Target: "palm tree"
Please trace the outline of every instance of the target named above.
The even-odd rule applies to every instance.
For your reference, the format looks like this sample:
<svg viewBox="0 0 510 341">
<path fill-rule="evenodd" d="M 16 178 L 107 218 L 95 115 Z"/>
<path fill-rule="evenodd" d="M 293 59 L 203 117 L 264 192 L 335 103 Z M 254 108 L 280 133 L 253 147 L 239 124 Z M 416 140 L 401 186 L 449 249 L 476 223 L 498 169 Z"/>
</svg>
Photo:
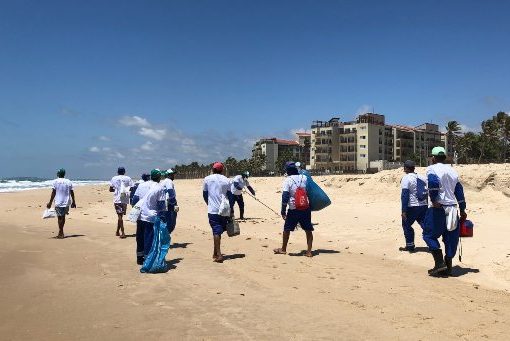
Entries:
<svg viewBox="0 0 510 341">
<path fill-rule="evenodd" d="M 497 122 L 498 128 L 499 136 L 502 142 L 502 162 L 506 162 L 507 150 L 507 146 L 509 141 L 510 135 L 510 118 L 508 114 L 500 111 L 495 116 L 493 119 Z"/>
<path fill-rule="evenodd" d="M 457 121 L 453 120 L 455 121 L 448 121 L 446 126 L 445 126 L 447 134 L 447 144 L 451 144 L 453 150 L 456 152 L 456 148 L 457 138 L 460 133 L 462 129 L 460 125 Z M 449 146 L 444 146 L 447 147 Z"/>
</svg>

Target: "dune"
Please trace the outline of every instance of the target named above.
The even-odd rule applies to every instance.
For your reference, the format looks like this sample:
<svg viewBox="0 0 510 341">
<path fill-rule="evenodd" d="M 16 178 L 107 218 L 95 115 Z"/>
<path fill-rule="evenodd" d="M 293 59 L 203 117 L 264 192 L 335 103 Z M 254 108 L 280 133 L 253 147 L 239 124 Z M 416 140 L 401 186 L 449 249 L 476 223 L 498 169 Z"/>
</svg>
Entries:
<svg viewBox="0 0 510 341">
<path fill-rule="evenodd" d="M 116 218 L 108 187 L 90 186 L 76 188 L 78 208 L 71 211 L 66 224 L 66 240 L 56 240 L 56 220 L 41 220 L 41 214 L 50 194 L 47 189 L 0 194 L 0 265 L 3 271 L 0 281 L 0 335 L 7 340 L 39 339 L 43 340 L 96 339 L 122 340 L 148 339 L 261 340 L 279 338 L 286 340 L 323 339 L 489 339 L 507 340 L 510 329 L 510 230 L 507 225 L 510 218 L 510 165 L 472 165 L 456 167 L 465 186 L 469 217 L 475 224 L 475 237 L 463 239 L 463 262 L 455 258 L 454 277 L 446 279 L 429 278 L 426 273 L 432 262 L 416 225 L 418 253 L 410 254 L 397 251 L 404 243 L 400 222 L 399 184 L 403 173 L 399 169 L 371 175 L 337 175 L 314 178 L 332 198 L 332 206 L 311 216 L 315 225 L 314 258 L 302 257 L 305 239 L 303 231 L 297 231 L 291 235 L 288 255 L 274 255 L 271 250 L 280 245 L 282 219 L 252 198 L 245 197 L 247 221 L 241 222 L 241 235 L 232 239 L 224 235 L 222 248 L 227 260 L 222 265 L 211 262 L 212 239 L 201 194 L 201 180 L 175 180 L 181 212 L 167 259 L 171 269 L 165 274 L 140 274 L 135 255 L 134 224 L 126 222 L 127 239 L 122 240 L 114 236 Z M 282 178 L 252 178 L 251 183 L 261 201 L 279 211 Z"/>
</svg>

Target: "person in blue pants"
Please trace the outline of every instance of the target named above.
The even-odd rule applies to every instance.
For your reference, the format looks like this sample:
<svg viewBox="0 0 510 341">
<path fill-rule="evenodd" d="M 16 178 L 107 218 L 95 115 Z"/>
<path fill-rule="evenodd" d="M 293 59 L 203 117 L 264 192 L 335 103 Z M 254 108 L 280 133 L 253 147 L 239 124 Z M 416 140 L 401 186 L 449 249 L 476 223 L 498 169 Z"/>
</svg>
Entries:
<svg viewBox="0 0 510 341">
<path fill-rule="evenodd" d="M 428 270 L 429 275 L 437 277 L 442 276 L 448 276 L 452 274 L 452 261 L 455 255 L 459 240 L 459 226 L 458 211 L 460 211 L 460 219 L 467 219 L 465 198 L 462 184 L 460 183 L 458 173 L 450 166 L 445 164 L 446 158 L 446 150 L 442 147 L 434 147 L 432 150 L 432 160 L 433 164 L 427 168 L 428 191 L 432 205 L 427 209 L 425 220 L 423 238 L 427 245 L 434 259 L 434 267 Z M 440 236 L 443 240 L 445 251 L 444 260 L 440 244 L 438 240 Z"/>
<path fill-rule="evenodd" d="M 176 225 L 177 213 L 179 210 L 177 203 L 176 196 L 175 187 L 173 182 L 175 177 L 175 171 L 171 169 L 166 170 L 162 172 L 162 179 L 161 184 L 165 190 L 166 196 L 166 205 L 167 203 L 165 214 L 166 218 L 167 228 L 170 234 L 172 233 Z"/>
<path fill-rule="evenodd" d="M 415 163 L 408 159 L 404 164 L 404 172 L 406 173 L 401 182 L 401 208 L 402 225 L 406 244 L 405 247 L 400 247 L 399 250 L 402 251 L 415 252 L 415 245 L 414 241 L 415 233 L 412 225 L 417 221 L 423 230 L 424 219 L 427 208 L 427 194 L 426 179 L 422 176 L 415 173 Z"/>
</svg>

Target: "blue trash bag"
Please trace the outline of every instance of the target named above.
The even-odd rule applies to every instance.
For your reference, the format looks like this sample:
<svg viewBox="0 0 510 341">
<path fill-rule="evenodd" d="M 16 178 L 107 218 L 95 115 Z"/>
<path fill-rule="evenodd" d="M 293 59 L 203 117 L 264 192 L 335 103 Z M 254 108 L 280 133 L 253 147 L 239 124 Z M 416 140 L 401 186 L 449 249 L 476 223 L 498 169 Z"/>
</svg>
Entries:
<svg viewBox="0 0 510 341">
<path fill-rule="evenodd" d="M 168 267 L 165 258 L 167 254 L 170 247 L 170 236 L 165 222 L 161 221 L 157 216 L 154 225 L 154 235 L 152 244 L 151 249 L 149 253 L 144 261 L 143 265 L 140 270 L 140 272 L 145 273 L 160 273 L 168 271 Z"/>
<path fill-rule="evenodd" d="M 309 172 L 305 170 L 301 170 L 300 173 L 306 176 L 307 180 L 306 190 L 310 205 L 312 211 L 318 211 L 323 209 L 331 204 L 331 201 L 326 193 L 321 189 L 319 185 L 315 183 L 311 176 Z"/>
</svg>

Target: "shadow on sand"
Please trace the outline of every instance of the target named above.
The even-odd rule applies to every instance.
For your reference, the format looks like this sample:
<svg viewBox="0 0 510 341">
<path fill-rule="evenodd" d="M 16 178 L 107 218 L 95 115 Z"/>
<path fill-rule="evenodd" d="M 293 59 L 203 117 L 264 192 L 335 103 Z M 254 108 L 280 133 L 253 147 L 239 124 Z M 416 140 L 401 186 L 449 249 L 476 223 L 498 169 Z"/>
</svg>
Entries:
<svg viewBox="0 0 510 341">
<path fill-rule="evenodd" d="M 320 254 L 337 254 L 341 252 L 336 250 L 322 249 L 315 249 L 317 250 L 312 250 L 312 255 L 315 256 L 319 255 Z M 306 252 L 306 250 L 302 250 L 301 252 L 295 253 L 288 253 L 289 256 L 305 256 Z"/>
<path fill-rule="evenodd" d="M 186 242 L 184 243 L 175 243 L 171 244 L 170 249 L 181 248 L 187 248 L 187 246 L 193 244 L 193 243 Z"/>
<path fill-rule="evenodd" d="M 244 254 L 232 254 L 230 255 L 224 255 L 223 258 L 224 261 L 237 259 L 241 258 L 245 258 L 247 256 Z"/>
<path fill-rule="evenodd" d="M 125 235 L 127 239 L 128 238 L 136 237 L 136 234 L 127 234 Z"/>
<path fill-rule="evenodd" d="M 464 268 L 457 265 L 452 267 L 452 273 L 451 277 L 459 277 L 465 275 L 469 273 L 478 273 L 481 271 L 478 269 L 470 268 L 468 267 Z"/>
<path fill-rule="evenodd" d="M 172 270 L 177 268 L 176 264 L 180 263 L 183 259 L 184 258 L 175 258 L 177 259 L 168 260 L 166 261 L 167 267 L 168 270 Z"/>
<path fill-rule="evenodd" d="M 87 236 L 83 234 L 72 234 L 70 235 L 64 235 L 64 238 L 62 239 L 72 238 Z M 52 237 L 49 238 L 51 239 L 61 239 L 56 236 Z"/>
</svg>

